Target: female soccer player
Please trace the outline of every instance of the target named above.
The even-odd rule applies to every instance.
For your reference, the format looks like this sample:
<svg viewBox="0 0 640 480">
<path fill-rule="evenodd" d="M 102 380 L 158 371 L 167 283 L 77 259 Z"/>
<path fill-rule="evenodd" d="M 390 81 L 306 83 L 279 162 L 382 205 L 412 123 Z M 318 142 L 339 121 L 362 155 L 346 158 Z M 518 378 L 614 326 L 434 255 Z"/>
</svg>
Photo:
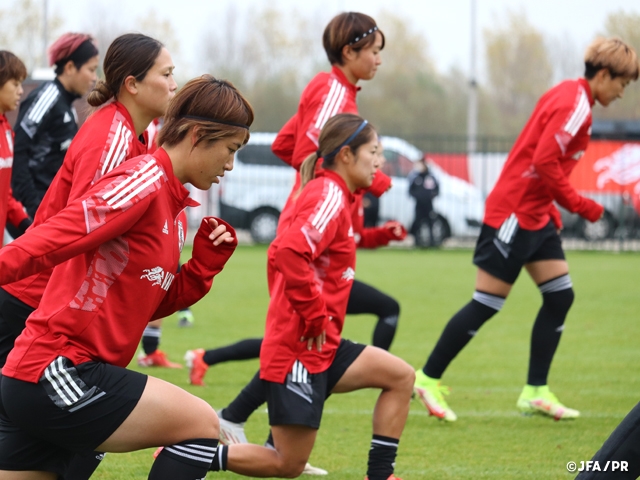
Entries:
<svg viewBox="0 0 640 480">
<path fill-rule="evenodd" d="M 52 81 L 44 83 L 31 92 L 21 104 L 15 128 L 14 168 L 12 178 L 12 186 L 15 196 L 25 207 L 29 215 L 33 218 L 54 177 L 61 166 L 69 145 L 78 131 L 76 111 L 72 104 L 77 99 L 87 94 L 97 79 L 96 72 L 99 63 L 98 52 L 92 37 L 86 34 L 76 33 L 66 33 L 49 47 L 49 64 L 55 67 L 56 78 Z"/>
<path fill-rule="evenodd" d="M 377 134 L 371 125 L 354 114 L 339 114 L 328 120 L 321 131 L 317 152 L 309 156 L 301 168 L 302 189 L 286 224 L 272 244 L 275 261 L 268 264 L 271 285 L 271 298 L 267 315 L 266 332 L 260 355 L 260 376 L 267 394 L 269 415 L 275 449 L 247 444 L 218 447 L 219 468 L 249 476 L 293 478 L 301 474 L 314 444 L 325 400 L 332 393 L 344 393 L 364 388 L 382 388 L 373 416 L 373 438 L 369 455 L 368 480 L 396 479 L 393 473 L 398 442 L 407 417 L 414 378 L 413 370 L 402 360 L 379 348 L 356 344 L 340 338 L 351 287 L 355 274 L 355 246 L 349 205 L 356 189 L 371 186 L 377 169 Z M 323 158 L 323 168 L 312 181 L 318 158 Z"/>
<path fill-rule="evenodd" d="M 12 225 L 22 234 L 31 223 L 31 220 L 25 212 L 21 203 L 14 198 L 11 189 L 11 173 L 13 161 L 13 143 L 14 135 L 5 113 L 14 110 L 18 107 L 20 98 L 23 92 L 22 83 L 27 75 L 26 67 L 22 61 L 10 51 L 0 50 L 0 245 L 2 245 L 5 225 L 7 221 Z"/>
<path fill-rule="evenodd" d="M 95 112 L 85 123 L 72 143 L 62 167 L 56 176 L 35 218 L 35 227 L 57 213 L 71 201 L 82 195 L 100 178 L 126 160 L 145 153 L 147 148 L 144 131 L 154 117 L 164 114 L 177 87 L 172 74 L 174 68 L 170 53 L 156 40 L 140 34 L 127 34 L 119 37 L 110 45 L 104 60 L 105 80 L 98 83 L 88 98 L 90 104 L 97 107 L 114 100 Z M 0 364 L 3 364 L 16 336 L 22 331 L 26 318 L 38 306 L 51 272 L 47 271 L 13 284 L 3 285 L 0 291 Z"/>
<path fill-rule="evenodd" d="M 39 225 L 57 213 L 69 203 L 85 193 L 96 181 L 125 161 L 145 153 L 147 149 L 145 129 L 155 116 L 164 115 L 177 87 L 172 75 L 174 66 L 169 52 L 156 40 L 140 34 L 126 34 L 115 39 L 107 51 L 104 62 L 105 80 L 99 82 L 87 99 L 95 107 L 105 105 L 89 117 L 73 140 L 63 164 L 53 181 L 35 217 L 35 226 Z M 38 306 L 51 274 L 51 269 L 0 288 L 0 367 L 4 364 L 17 336 L 22 332 L 27 318 Z M 74 479 L 87 478 L 101 460 L 94 455 L 89 455 L 85 458 L 77 457 L 70 467 Z"/>
<path fill-rule="evenodd" d="M 162 317 L 200 299 L 210 288 L 214 276 L 219 273 L 237 245 L 232 228 L 213 218 L 204 219 L 194 241 L 193 258 L 174 276 L 187 229 L 179 218 L 185 207 L 194 204 L 183 184 L 188 183 L 205 190 L 233 167 L 234 154 L 248 139 L 254 111 L 233 85 L 206 75 L 188 82 L 171 102 L 159 140 L 161 148 L 153 154 L 133 158 L 100 178 L 88 191 L 71 201 L 65 208 L 0 251 L 0 285 L 57 265 L 37 310 L 29 318 L 6 362 L 0 384 L 0 440 L 5 447 L 0 451 L 0 476 L 10 479 L 10 471 L 33 471 L 19 478 L 53 478 L 64 473 L 66 464 L 75 452 L 96 451 L 123 452 L 164 445 L 150 472 L 149 479 L 203 479 L 214 457 L 218 434 L 218 419 L 207 403 L 168 383 L 125 368 L 133 356 L 144 327 L 150 319 Z"/>
<path fill-rule="evenodd" d="M 416 372 L 415 391 L 431 414 L 448 421 L 455 421 L 457 417 L 444 400 L 440 378 L 450 363 L 478 331 L 482 325 L 501 309 L 523 265 L 542 293 L 542 305 L 533 326 L 529 367 L 527 382 L 517 402 L 517 408 L 524 413 L 538 412 L 559 419 L 577 418 L 580 413 L 560 403 L 547 384 L 548 373 L 564 327 L 564 321 L 574 298 L 571 279 L 558 233 L 562 226 L 559 213 L 554 202 L 594 223 L 603 215 L 603 206 L 579 194 L 569 183 L 569 175 L 588 145 L 591 129 L 591 107 L 597 101 L 604 106 L 621 97 L 628 83 L 638 78 L 638 59 L 633 49 L 620 40 L 599 38 L 588 47 L 585 56 L 585 78 L 564 81 L 543 95 L 512 149 L 493 190 L 487 198 L 483 225 L 476 247 L 473 260 L 478 269 L 473 299 L 450 320 L 423 368 Z"/>
</svg>

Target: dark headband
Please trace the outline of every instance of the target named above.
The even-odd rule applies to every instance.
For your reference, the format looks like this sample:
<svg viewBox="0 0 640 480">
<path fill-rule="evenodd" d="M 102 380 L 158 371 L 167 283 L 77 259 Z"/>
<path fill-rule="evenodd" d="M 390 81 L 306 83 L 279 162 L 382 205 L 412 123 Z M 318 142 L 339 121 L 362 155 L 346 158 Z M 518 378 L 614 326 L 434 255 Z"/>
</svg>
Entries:
<svg viewBox="0 0 640 480">
<path fill-rule="evenodd" d="M 348 137 L 343 143 L 329 154 L 324 156 L 324 158 L 330 158 L 334 156 L 345 146 L 349 145 L 351 141 L 353 141 L 358 134 L 363 130 L 368 123 L 367 119 L 363 121 L 353 134 Z"/>
<path fill-rule="evenodd" d="M 356 38 L 347 44 L 347 45 L 351 46 L 352 45 L 367 37 L 369 35 L 373 33 L 378 30 L 378 26 L 375 26 L 370 29 L 362 34 L 355 37 Z"/>
<path fill-rule="evenodd" d="M 244 124 L 232 122 L 216 119 L 205 117 L 195 116 L 189 115 L 185 115 L 180 118 L 204 121 L 209 122 L 227 125 L 233 126 L 249 130 L 250 127 Z"/>
<path fill-rule="evenodd" d="M 98 55 L 98 51 L 95 45 L 91 39 L 87 39 L 78 46 L 68 57 L 58 60 L 56 63 L 57 66 L 64 66 L 68 61 L 72 61 L 78 69 L 83 65 L 90 59 Z"/>
</svg>

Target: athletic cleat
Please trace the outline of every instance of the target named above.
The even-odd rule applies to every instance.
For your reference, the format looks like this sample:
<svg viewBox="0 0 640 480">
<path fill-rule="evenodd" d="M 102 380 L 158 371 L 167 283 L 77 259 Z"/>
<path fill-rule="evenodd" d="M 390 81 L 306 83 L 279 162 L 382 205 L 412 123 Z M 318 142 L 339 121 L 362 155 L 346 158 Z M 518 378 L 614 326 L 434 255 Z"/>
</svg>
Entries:
<svg viewBox="0 0 640 480">
<path fill-rule="evenodd" d="M 552 417 L 557 421 L 567 419 L 574 419 L 580 416 L 580 412 L 574 409 L 569 408 L 560 403 L 557 397 L 550 391 L 548 386 L 534 386 L 526 385 L 523 390 L 517 402 L 517 408 L 524 414 L 529 414 L 538 413 Z"/>
<path fill-rule="evenodd" d="M 244 423 L 235 423 L 225 420 L 218 412 L 220 428 L 220 442 L 225 445 L 242 444 L 248 443 L 244 430 Z"/>
<path fill-rule="evenodd" d="M 194 318 L 193 314 L 190 309 L 186 308 L 177 312 L 178 318 L 178 326 L 182 328 L 192 327 L 194 323 Z"/>
<path fill-rule="evenodd" d="M 416 380 L 414 386 L 414 392 L 428 410 L 429 414 L 446 421 L 452 422 L 457 420 L 457 416 L 449 407 L 443 396 L 449 394 L 449 388 L 441 385 L 439 380 L 431 378 L 425 375 L 423 371 L 420 369 L 416 371 Z"/>
<path fill-rule="evenodd" d="M 386 480 L 403 480 L 398 477 L 395 476 L 395 474 L 391 474 L 391 476 Z M 368 480 L 368 475 L 367 477 L 366 475 L 364 480 Z"/>
<path fill-rule="evenodd" d="M 311 464 L 307 462 L 302 473 L 302 474 L 311 475 L 316 475 L 321 476 L 328 475 L 328 471 L 325 470 L 317 467 L 312 466 Z"/>
<path fill-rule="evenodd" d="M 184 358 L 186 366 L 189 370 L 189 380 L 191 385 L 200 386 L 205 386 L 203 379 L 209 367 L 204 361 L 203 358 L 205 352 L 204 349 L 196 349 L 194 350 L 188 350 L 185 354 Z"/>
<path fill-rule="evenodd" d="M 168 360 L 166 353 L 160 350 L 157 350 L 147 356 L 144 352 L 140 353 L 138 357 L 137 362 L 140 367 L 153 367 L 176 368 L 183 368 L 181 364 L 175 363 Z"/>
</svg>

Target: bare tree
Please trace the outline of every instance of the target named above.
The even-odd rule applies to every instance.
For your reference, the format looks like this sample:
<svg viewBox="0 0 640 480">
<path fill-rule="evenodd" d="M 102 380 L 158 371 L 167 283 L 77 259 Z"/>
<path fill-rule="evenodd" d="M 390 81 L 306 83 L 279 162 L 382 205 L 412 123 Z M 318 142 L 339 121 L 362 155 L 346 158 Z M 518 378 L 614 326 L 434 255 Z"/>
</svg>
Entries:
<svg viewBox="0 0 640 480">
<path fill-rule="evenodd" d="M 28 71 L 32 72 L 34 68 L 47 65 L 47 60 L 44 56 L 42 45 L 42 35 L 38 33 L 44 30 L 44 17 L 40 2 L 36 0 L 17 0 L 11 8 L 0 9 L 0 40 L 5 45 L 25 63 Z M 64 20 L 54 12 L 49 14 L 47 23 L 49 41 L 55 39 L 60 33 Z"/>
<path fill-rule="evenodd" d="M 489 89 L 503 117 L 503 125 L 505 132 L 516 133 L 521 129 L 538 99 L 551 85 L 553 70 L 544 37 L 527 19 L 524 12 L 516 13 L 508 10 L 506 23 L 484 30 L 486 50 L 486 64 L 488 71 Z"/>
<path fill-rule="evenodd" d="M 566 79 L 575 78 L 581 76 L 584 72 L 583 52 L 580 51 L 575 42 L 565 31 L 562 35 L 552 37 L 548 40 L 547 47 L 553 68 L 553 82 L 554 84 Z"/>
</svg>

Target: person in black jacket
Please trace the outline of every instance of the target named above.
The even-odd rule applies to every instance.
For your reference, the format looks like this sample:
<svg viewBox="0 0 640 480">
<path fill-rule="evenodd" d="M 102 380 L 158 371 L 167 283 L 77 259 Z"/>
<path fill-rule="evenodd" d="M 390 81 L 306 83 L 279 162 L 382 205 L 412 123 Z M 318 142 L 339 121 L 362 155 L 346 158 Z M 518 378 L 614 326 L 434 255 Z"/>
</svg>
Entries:
<svg viewBox="0 0 640 480">
<path fill-rule="evenodd" d="M 439 186 L 437 180 L 430 172 L 426 160 L 423 158 L 416 163 L 416 169 L 410 174 L 408 179 L 409 185 L 409 195 L 413 197 L 416 201 L 415 208 L 415 217 L 410 232 L 414 237 L 416 245 L 423 247 L 436 245 L 433 233 L 433 225 L 435 214 L 433 210 L 433 200 L 439 193 Z M 429 237 L 428 242 L 420 233 L 421 225 L 426 223 L 429 233 Z"/>
<path fill-rule="evenodd" d="M 56 78 L 37 87 L 21 103 L 15 127 L 14 159 L 11 183 L 14 195 L 24 206 L 32 218 L 54 177 L 61 166 L 67 149 L 78 130 L 77 115 L 72 103 L 89 91 L 97 79 L 96 72 L 98 65 L 98 51 L 92 36 L 76 33 L 66 33 L 49 47 L 49 64 L 55 67 Z"/>
</svg>

